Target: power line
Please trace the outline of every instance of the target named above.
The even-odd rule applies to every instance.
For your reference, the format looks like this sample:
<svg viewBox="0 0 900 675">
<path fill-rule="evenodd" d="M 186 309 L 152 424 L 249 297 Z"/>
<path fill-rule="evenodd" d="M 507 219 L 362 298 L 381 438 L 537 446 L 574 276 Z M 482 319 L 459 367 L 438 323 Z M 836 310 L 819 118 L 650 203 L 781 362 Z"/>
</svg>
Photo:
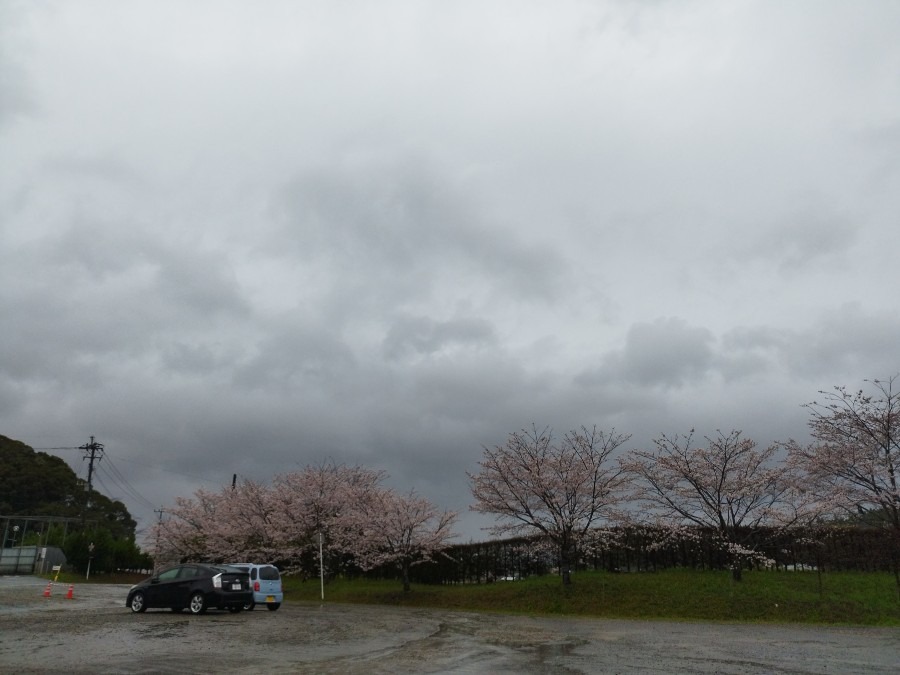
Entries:
<svg viewBox="0 0 900 675">
<path fill-rule="evenodd" d="M 86 489 L 88 501 L 93 485 L 94 478 L 103 487 L 108 496 L 114 499 L 114 491 L 101 479 L 100 471 L 120 490 L 124 493 L 139 506 L 152 511 L 155 505 L 138 492 L 118 469 L 114 464 L 108 454 L 104 452 L 104 445 L 95 441 L 92 435 L 90 443 L 78 447 L 70 446 L 60 446 L 41 448 L 32 448 L 36 450 L 81 450 L 85 452 L 84 459 L 90 459 Z M 99 463 L 103 456 L 107 458 L 106 466 Z M 97 462 L 97 474 L 93 471 Z"/>
<path fill-rule="evenodd" d="M 143 510 L 156 512 L 155 504 L 138 492 L 113 462 L 109 454 L 104 451 L 104 445 L 96 442 L 92 435 L 91 442 L 82 446 L 60 446 L 36 448 L 32 450 L 81 450 L 86 453 L 83 459 L 90 459 L 88 470 L 87 489 L 88 499 L 94 477 L 104 489 L 108 496 L 112 498 L 114 492 L 101 478 L 101 473 L 124 495 L 139 508 Z M 170 470 L 157 465 L 148 464 L 144 462 L 118 457 L 117 461 L 129 462 L 155 469 L 170 474 L 214 484 L 221 484 L 221 482 L 209 478 Z M 107 462 L 103 466 L 99 463 L 101 458 L 106 458 Z M 97 474 L 94 473 L 94 465 L 96 461 Z M 137 519 L 136 514 L 132 515 Z"/>
<path fill-rule="evenodd" d="M 210 483 L 222 484 L 219 480 L 214 480 L 209 478 L 170 470 L 157 465 L 149 464 L 137 460 L 122 458 L 120 456 L 119 461 L 123 461 L 136 464 L 168 473 Z"/>
<path fill-rule="evenodd" d="M 108 497 L 115 499 L 113 495 L 113 491 L 109 488 L 98 473 L 96 477 L 97 483 L 103 487 Z"/>
<path fill-rule="evenodd" d="M 109 455 L 107 455 L 107 464 L 103 471 L 106 476 L 120 489 L 136 502 L 145 508 L 152 510 L 155 505 L 138 492 L 111 461 Z"/>
<path fill-rule="evenodd" d="M 120 485 L 128 492 L 142 501 L 151 508 L 155 505 L 141 495 L 119 470 L 111 460 L 108 463 L 107 467 L 117 479 Z"/>
<path fill-rule="evenodd" d="M 220 480 L 216 480 L 209 478 L 170 470 L 158 465 L 150 464 L 136 460 L 119 457 L 118 461 L 128 462 L 137 464 L 175 475 L 216 484 L 221 484 Z M 85 446 L 72 447 L 57 447 L 31 448 L 34 450 L 83 450 Z M 104 455 L 109 462 L 108 452 Z"/>
</svg>

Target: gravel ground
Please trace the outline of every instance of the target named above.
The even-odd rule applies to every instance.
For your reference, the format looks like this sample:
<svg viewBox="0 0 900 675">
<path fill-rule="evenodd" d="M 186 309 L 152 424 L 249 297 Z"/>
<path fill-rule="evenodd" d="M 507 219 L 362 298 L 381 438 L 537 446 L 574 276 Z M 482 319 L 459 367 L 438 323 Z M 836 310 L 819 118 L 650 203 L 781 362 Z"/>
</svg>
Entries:
<svg viewBox="0 0 900 675">
<path fill-rule="evenodd" d="M 0 673 L 13 673 L 359 673 L 374 675 L 381 673 L 699 673 L 892 674 L 900 673 L 900 629 L 718 624 L 512 617 L 473 613 L 352 605 L 286 602 L 276 613 L 263 609 L 235 614 L 213 611 L 199 617 L 156 610 L 134 615 L 124 605 L 128 587 L 121 585 L 75 584 L 72 599 L 66 599 L 68 585 L 54 585 L 50 599 L 42 596 L 46 582 L 33 577 L 0 577 Z"/>
</svg>

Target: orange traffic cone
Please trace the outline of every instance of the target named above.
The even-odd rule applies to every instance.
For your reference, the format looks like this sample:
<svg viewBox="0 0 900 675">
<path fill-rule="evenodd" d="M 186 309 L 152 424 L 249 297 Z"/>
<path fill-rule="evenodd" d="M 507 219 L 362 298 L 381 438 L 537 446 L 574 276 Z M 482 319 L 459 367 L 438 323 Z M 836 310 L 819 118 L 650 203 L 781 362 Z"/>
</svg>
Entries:
<svg viewBox="0 0 900 675">
<path fill-rule="evenodd" d="M 66 599 L 73 599 L 73 585 L 70 584 L 66 597 Z"/>
<path fill-rule="evenodd" d="M 51 597 L 51 590 L 52 582 L 48 582 L 48 583 L 43 593 L 43 597 L 47 598 Z"/>
</svg>

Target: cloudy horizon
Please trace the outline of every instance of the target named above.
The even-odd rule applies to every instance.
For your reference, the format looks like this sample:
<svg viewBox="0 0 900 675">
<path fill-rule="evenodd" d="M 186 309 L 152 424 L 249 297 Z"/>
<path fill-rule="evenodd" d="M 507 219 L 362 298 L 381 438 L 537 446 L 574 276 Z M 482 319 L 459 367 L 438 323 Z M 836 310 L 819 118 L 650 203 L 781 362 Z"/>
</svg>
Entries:
<svg viewBox="0 0 900 675">
<path fill-rule="evenodd" d="M 525 426 L 551 426 L 557 435 L 586 424 L 633 435 L 628 447 L 645 447 L 660 434 L 740 429 L 763 445 L 807 435 L 805 404 L 836 384 L 853 389 L 900 372 L 900 312 L 892 273 L 900 243 L 900 4 L 884 2 L 434 2 L 23 2 L 0 0 L 0 433 L 36 448 L 76 447 L 96 436 L 127 487 L 106 476 L 99 490 L 124 502 L 143 529 L 176 497 L 229 484 L 233 476 L 267 482 L 275 475 L 327 460 L 385 470 L 398 490 L 413 488 L 443 508 L 461 511 L 460 540 L 486 538 L 484 517 L 469 513 L 468 472 L 475 472 L 483 450 Z M 56 453 L 86 476 L 80 452 Z"/>
</svg>

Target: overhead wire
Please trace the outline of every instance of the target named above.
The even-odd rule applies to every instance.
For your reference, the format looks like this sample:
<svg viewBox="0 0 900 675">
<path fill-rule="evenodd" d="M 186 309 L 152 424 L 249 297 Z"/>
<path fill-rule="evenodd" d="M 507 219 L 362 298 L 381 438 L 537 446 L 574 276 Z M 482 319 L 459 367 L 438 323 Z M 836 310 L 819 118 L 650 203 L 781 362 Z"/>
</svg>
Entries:
<svg viewBox="0 0 900 675">
<path fill-rule="evenodd" d="M 112 460 L 107 448 L 103 455 L 104 462 L 98 462 L 96 466 L 97 470 L 94 475 L 108 496 L 113 497 L 115 491 L 120 491 L 138 506 L 152 513 L 156 510 L 156 505 L 143 496 L 127 479 Z M 167 473 L 214 484 L 221 484 L 221 481 L 214 480 L 209 478 L 170 470 L 163 467 L 135 460 L 119 457 L 118 461 L 129 462 Z M 36 451 L 57 450 L 81 450 L 85 448 L 72 446 L 57 446 L 53 447 L 31 448 Z M 101 479 L 100 472 L 118 489 L 113 490 Z M 76 470 L 76 474 L 80 477 L 81 471 Z"/>
<path fill-rule="evenodd" d="M 152 509 L 155 505 L 138 492 L 130 482 L 125 477 L 108 455 L 107 456 L 107 465 L 105 468 L 115 475 L 119 484 L 138 501 L 151 508 Z"/>
<path fill-rule="evenodd" d="M 128 496 L 134 501 L 140 505 L 152 511 L 156 506 L 134 488 L 111 461 L 108 454 L 105 456 L 106 462 L 101 462 L 98 466 L 98 470 L 104 474 L 117 488 Z M 108 492 L 111 496 L 112 492 L 107 488 Z"/>
<path fill-rule="evenodd" d="M 136 460 L 119 457 L 119 461 L 129 462 L 137 464 L 175 475 L 215 484 L 222 484 L 220 480 L 216 480 L 206 477 L 180 472 L 173 471 L 158 465 L 150 464 Z M 34 450 L 84 450 L 80 447 L 76 447 L 69 446 L 65 447 L 31 448 Z M 109 460 L 109 452 L 107 448 L 103 455 L 105 459 Z"/>
<path fill-rule="evenodd" d="M 221 484 L 221 481 L 186 473 L 173 471 L 159 466 L 132 459 L 118 458 L 122 461 L 138 464 L 150 468 L 156 469 L 171 474 L 215 484 Z"/>
</svg>

